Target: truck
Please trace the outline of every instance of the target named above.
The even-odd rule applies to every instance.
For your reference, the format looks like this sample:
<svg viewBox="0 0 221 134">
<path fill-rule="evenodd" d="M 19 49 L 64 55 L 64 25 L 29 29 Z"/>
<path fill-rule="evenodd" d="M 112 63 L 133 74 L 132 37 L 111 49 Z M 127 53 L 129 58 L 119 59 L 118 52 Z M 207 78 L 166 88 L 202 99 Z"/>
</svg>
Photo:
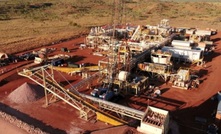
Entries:
<svg viewBox="0 0 221 134">
<path fill-rule="evenodd" d="M 115 96 L 114 92 L 110 90 L 108 90 L 108 91 L 100 95 L 99 94 L 99 98 L 109 101 Z"/>
<path fill-rule="evenodd" d="M 19 59 L 24 60 L 34 60 L 37 55 L 32 53 L 33 52 L 28 52 L 26 53 L 25 53 L 19 56 Z"/>
<path fill-rule="evenodd" d="M 65 60 L 64 62 L 64 59 L 58 58 L 57 59 L 53 59 L 51 62 L 52 65 L 55 66 L 62 66 L 60 65 L 64 64 Z"/>
<path fill-rule="evenodd" d="M 107 92 L 108 88 L 95 88 L 90 94 L 95 97 L 98 97 L 106 92 Z"/>
<path fill-rule="evenodd" d="M 8 65 L 7 64 L 7 63 L 1 60 L 0 61 L 0 67 Z"/>
<path fill-rule="evenodd" d="M 67 66 L 73 68 L 79 68 L 80 66 L 80 65 L 69 61 L 68 63 L 67 61 Z"/>
<path fill-rule="evenodd" d="M 90 94 L 95 97 L 105 100 L 110 101 L 115 97 L 119 95 L 119 90 L 115 88 L 115 89 L 112 90 L 108 88 L 95 88 Z"/>
</svg>

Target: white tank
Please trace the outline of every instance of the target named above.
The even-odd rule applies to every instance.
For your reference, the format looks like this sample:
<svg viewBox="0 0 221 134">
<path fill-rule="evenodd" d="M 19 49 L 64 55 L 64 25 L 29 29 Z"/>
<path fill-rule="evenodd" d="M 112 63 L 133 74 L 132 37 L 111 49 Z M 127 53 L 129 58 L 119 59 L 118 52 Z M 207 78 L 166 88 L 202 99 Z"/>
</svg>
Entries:
<svg viewBox="0 0 221 134">
<path fill-rule="evenodd" d="M 154 53 L 151 54 L 151 59 L 153 63 L 166 64 L 168 64 L 170 62 L 170 58 L 171 56 L 167 54 L 165 54 L 158 50 L 158 52 Z"/>
<path fill-rule="evenodd" d="M 129 72 L 125 71 L 120 71 L 119 76 L 118 74 L 118 79 L 121 81 L 126 81 L 127 78 L 129 74 Z"/>
</svg>

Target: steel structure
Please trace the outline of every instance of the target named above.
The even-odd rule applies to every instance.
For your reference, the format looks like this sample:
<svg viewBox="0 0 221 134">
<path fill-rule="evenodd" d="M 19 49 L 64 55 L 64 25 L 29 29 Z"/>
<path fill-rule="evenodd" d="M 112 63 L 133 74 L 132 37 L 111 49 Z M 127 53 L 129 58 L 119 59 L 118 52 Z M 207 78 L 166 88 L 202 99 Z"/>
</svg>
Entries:
<svg viewBox="0 0 221 134">
<path fill-rule="evenodd" d="M 132 108 L 121 105 L 107 101 L 105 101 L 99 98 L 95 98 L 95 97 L 83 94 L 80 94 L 84 97 L 91 100 L 92 101 L 98 103 L 100 108 L 101 108 L 112 111 L 113 112 L 123 115 L 136 119 L 141 120 L 144 115 L 144 112 L 142 111 L 137 110 Z"/>
<path fill-rule="evenodd" d="M 111 21 L 112 24 L 123 24 L 121 23 L 125 20 L 123 20 L 125 16 L 125 1 L 123 0 L 113 0 L 112 12 Z"/>
<path fill-rule="evenodd" d="M 86 86 L 86 85 L 91 83 L 94 79 L 99 77 L 99 73 L 96 73 L 88 78 L 83 80 L 80 82 L 72 86 L 71 88 L 67 89 L 63 88 L 54 78 L 53 66 L 46 65 L 44 66 L 38 67 L 28 70 L 25 69 L 17 74 L 26 77 L 30 79 L 45 89 L 45 94 L 46 106 L 53 102 L 54 100 L 52 99 L 56 99 L 58 98 L 62 100 L 71 106 L 79 111 L 80 111 L 80 117 L 83 119 L 87 120 L 91 118 L 95 113 L 100 116 L 101 114 L 102 116 L 98 119 L 107 122 L 113 125 L 118 125 L 127 123 L 127 122 L 105 112 L 99 109 L 89 102 L 88 99 L 94 102 L 96 102 L 95 101 L 99 103 L 99 107 L 116 113 L 118 114 L 127 116 L 136 119 L 141 120 L 142 116 L 143 116 L 144 112 L 137 110 L 124 106 L 113 103 L 103 100 L 92 97 L 79 93 L 78 90 Z M 109 121 L 103 119 L 104 117 L 109 119 Z M 49 94 L 51 93 L 52 95 Z"/>
<path fill-rule="evenodd" d="M 78 90 L 86 86 L 91 84 L 95 79 L 100 77 L 100 72 L 96 73 L 74 85 L 70 88 L 66 89 L 59 84 L 54 77 L 54 73 L 53 68 L 51 65 L 46 65 L 38 67 L 31 69 L 25 69 L 22 71 L 18 72 L 19 75 L 26 77 L 30 79 L 36 83 L 44 88 L 45 92 L 46 107 L 47 106 L 54 101 L 52 100 L 55 99 L 60 99 L 62 100 L 74 108 L 80 111 L 80 117 L 86 120 L 90 119 L 96 112 L 97 118 L 99 120 L 100 120 L 104 121 L 113 125 L 118 125 L 125 124 L 129 123 L 117 117 L 107 113 L 103 111 L 91 103 L 90 101 L 94 101 L 99 102 L 99 106 L 104 109 L 123 115 L 131 117 L 137 119 L 141 119 L 144 113 L 141 111 L 130 108 L 124 106 L 101 100 L 98 100 L 87 96 L 83 95 L 78 92 Z M 151 49 L 158 47 L 156 46 L 151 46 L 150 48 L 138 55 L 128 60 L 127 64 L 122 65 L 120 68 L 112 68 L 116 66 L 110 65 L 110 64 L 109 60 L 106 68 L 102 67 L 102 71 L 107 69 L 111 69 L 110 74 L 114 74 L 121 69 L 126 69 L 128 65 L 129 67 L 129 71 L 136 66 L 138 62 L 140 62 L 144 61 L 146 56 L 151 53 Z M 163 45 L 171 39 L 169 38 L 162 43 L 159 45 Z M 113 59 L 118 59 L 114 55 Z M 116 64 L 116 60 L 114 60 L 114 65 Z"/>
<path fill-rule="evenodd" d="M 91 109 L 81 103 L 81 102 L 79 101 L 83 99 L 79 96 L 79 92 L 77 90 L 80 87 L 81 84 L 79 84 L 79 86 L 74 87 L 76 90 L 72 90 L 64 89 L 54 78 L 54 73 L 53 69 L 49 70 L 48 71 L 49 66 L 48 65 L 44 65 L 46 66 L 37 67 L 33 69 L 29 70 L 24 69 L 24 70 L 18 73 L 20 75 L 26 77 L 30 79 L 36 83 L 41 86 L 45 89 L 45 94 L 46 106 L 50 105 L 48 104 L 54 101 L 52 100 L 58 98 L 62 100 L 76 109 L 80 111 L 80 117 L 86 120 L 88 120 L 88 115 L 91 110 Z M 49 96 L 49 94 L 50 93 L 53 95 Z M 50 100 L 49 98 L 50 96 Z M 49 72 L 50 71 L 52 72 Z"/>
<path fill-rule="evenodd" d="M 169 76 L 171 75 L 172 71 L 172 65 L 159 64 L 155 63 L 140 63 L 139 65 L 138 63 L 138 67 L 141 71 L 145 71 L 148 72 L 151 76 L 153 79 L 155 76 L 163 78 L 166 82 L 167 81 Z"/>
</svg>

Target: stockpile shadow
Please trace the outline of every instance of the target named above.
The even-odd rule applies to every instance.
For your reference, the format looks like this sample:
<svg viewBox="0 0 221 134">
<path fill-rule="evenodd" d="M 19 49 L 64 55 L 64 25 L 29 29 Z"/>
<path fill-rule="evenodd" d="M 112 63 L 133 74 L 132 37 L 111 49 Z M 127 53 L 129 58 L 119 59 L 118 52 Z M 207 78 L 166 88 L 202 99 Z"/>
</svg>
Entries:
<svg viewBox="0 0 221 134">
<path fill-rule="evenodd" d="M 56 128 L 51 127 L 53 126 L 47 125 L 44 123 L 34 118 L 29 116 L 29 115 L 23 113 L 5 104 L 1 103 L 0 104 L 0 109 L 1 111 L 6 113 L 12 116 L 14 116 L 18 119 L 24 122 L 37 128 L 39 128 L 43 131 L 47 133 L 56 134 L 65 134 L 67 133 L 63 130 Z"/>
<path fill-rule="evenodd" d="M 82 60 L 87 57 L 83 56 L 74 56 L 70 58 L 66 61 L 69 62 L 77 62 Z"/>
</svg>

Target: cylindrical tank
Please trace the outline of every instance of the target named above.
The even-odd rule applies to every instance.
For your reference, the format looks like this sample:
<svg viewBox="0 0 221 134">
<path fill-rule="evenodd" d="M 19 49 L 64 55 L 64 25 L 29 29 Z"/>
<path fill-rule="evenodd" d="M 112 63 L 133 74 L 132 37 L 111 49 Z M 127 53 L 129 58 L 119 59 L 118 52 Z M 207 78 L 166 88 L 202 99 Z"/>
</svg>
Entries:
<svg viewBox="0 0 221 134">
<path fill-rule="evenodd" d="M 119 76 L 118 74 L 118 79 L 121 81 L 126 81 L 127 78 L 129 74 L 129 72 L 125 71 L 120 71 Z"/>
</svg>

